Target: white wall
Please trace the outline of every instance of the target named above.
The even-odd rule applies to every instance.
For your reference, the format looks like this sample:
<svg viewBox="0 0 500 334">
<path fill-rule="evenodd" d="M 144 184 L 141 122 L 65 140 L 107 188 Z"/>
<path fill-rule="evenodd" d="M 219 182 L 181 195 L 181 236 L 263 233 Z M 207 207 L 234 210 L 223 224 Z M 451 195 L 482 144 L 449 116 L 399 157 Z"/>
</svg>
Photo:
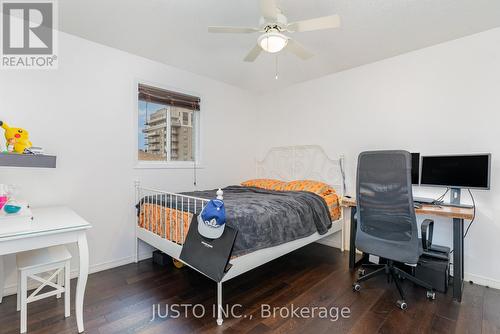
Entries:
<svg viewBox="0 0 500 334">
<path fill-rule="evenodd" d="M 497 256 L 500 252 L 500 206 L 500 181 L 499 175 L 500 143 L 499 129 L 500 119 L 500 28 L 389 59 L 300 84 L 262 98 L 259 116 L 259 146 L 258 155 L 262 156 L 270 146 L 304 144 L 321 144 L 332 157 L 345 152 L 349 182 L 348 191 L 353 194 L 357 154 L 361 151 L 376 149 L 404 149 L 425 154 L 488 152 L 493 153 L 491 191 L 473 191 L 477 201 L 477 217 L 465 242 L 465 271 L 467 277 L 479 283 L 500 287 L 500 268 Z M 450 245 L 452 236 L 451 221 L 438 218 L 435 234 L 437 243 Z M 444 189 L 418 187 L 414 192 L 423 195 L 439 195 Z M 467 201 L 469 196 L 464 193 L 463 198 Z"/>
<path fill-rule="evenodd" d="M 91 269 L 96 270 L 131 261 L 133 253 L 134 195 L 133 180 L 141 180 L 143 184 L 173 191 L 193 190 L 193 171 L 188 169 L 134 170 L 136 153 L 136 123 L 135 82 L 141 80 L 198 94 L 202 97 L 202 152 L 204 169 L 198 171 L 198 189 L 208 189 L 237 183 L 253 174 L 254 149 L 251 135 L 255 121 L 254 99 L 251 94 L 234 87 L 69 35 L 59 33 L 59 69 L 51 71 L 1 71 L 0 76 L 0 119 L 12 125 L 27 128 L 35 146 L 43 146 L 47 152 L 57 154 L 57 169 L 28 169 L 0 168 L 0 183 L 17 184 L 20 190 L 19 198 L 25 199 L 35 206 L 68 205 L 94 225 L 88 233 Z M 6 258 L 8 278 L 7 286 L 11 292 L 15 277 L 13 255 Z"/>
<path fill-rule="evenodd" d="M 492 191 L 475 191 L 478 207 L 477 220 L 466 240 L 466 274 L 475 281 L 500 287 L 500 267 L 495 259 L 500 250 L 500 225 L 496 218 L 500 213 L 495 205 L 499 200 L 498 158 L 500 151 L 498 131 L 500 100 L 500 28 L 304 83 L 257 99 L 250 93 L 225 84 L 65 34 L 61 33 L 59 69 L 54 71 L 1 71 L 0 76 L 0 119 L 28 129 L 35 144 L 58 156 L 58 167 L 53 170 L 0 168 L 0 183 L 14 183 L 20 187 L 20 196 L 35 206 L 68 204 L 94 225 L 89 235 L 92 268 L 96 270 L 131 261 L 133 253 L 133 181 L 139 178 L 144 184 L 177 191 L 192 190 L 192 171 L 185 169 L 135 170 L 136 112 L 134 82 L 141 80 L 200 94 L 202 98 L 202 149 L 204 169 L 198 171 L 198 189 L 234 184 L 254 174 L 254 155 L 261 157 L 270 146 L 320 143 L 332 157 L 340 153 L 346 154 L 349 189 L 352 194 L 357 153 L 363 150 L 401 148 L 426 154 L 476 152 L 493 152 Z M 448 244 L 452 241 L 450 221 L 438 219 L 436 229 L 437 243 Z M 11 291 L 15 276 L 12 256 L 7 256 L 8 285 Z M 416 194 L 437 195 L 442 189 L 416 188 Z"/>
</svg>

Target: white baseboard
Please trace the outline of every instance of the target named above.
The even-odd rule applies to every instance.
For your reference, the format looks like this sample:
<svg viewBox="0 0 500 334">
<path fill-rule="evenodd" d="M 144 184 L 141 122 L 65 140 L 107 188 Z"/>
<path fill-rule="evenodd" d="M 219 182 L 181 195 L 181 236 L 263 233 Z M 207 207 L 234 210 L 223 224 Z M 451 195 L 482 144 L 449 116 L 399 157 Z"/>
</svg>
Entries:
<svg viewBox="0 0 500 334">
<path fill-rule="evenodd" d="M 106 270 L 133 263 L 135 259 L 134 256 L 130 256 L 124 258 L 92 265 L 89 268 L 89 274 L 91 274 Z M 13 295 L 17 293 L 17 285 L 16 283 L 7 285 L 4 288 L 4 297 L 6 296 Z M 139 253 L 139 260 L 147 259 L 152 257 L 152 252 Z M 72 269 L 70 275 L 72 279 L 78 277 L 79 269 Z M 39 284 L 35 282 L 30 282 L 27 289 L 32 289 L 37 288 Z"/>
<path fill-rule="evenodd" d="M 475 284 L 476 284 L 493 288 L 498 289 L 500 289 L 500 281 L 482 276 L 469 273 L 465 273 L 464 275 L 464 279 L 465 283 L 463 284 L 467 284 L 467 282 L 471 281 Z"/>
<path fill-rule="evenodd" d="M 338 232 L 326 237 L 321 239 L 315 242 L 332 247 L 341 249 L 341 247 L 342 239 L 339 232 Z"/>
<path fill-rule="evenodd" d="M 316 242 L 324 245 L 340 249 L 341 247 L 340 243 L 335 240 L 334 240 L 328 238 L 324 238 L 326 239 L 321 239 L 317 241 Z"/>
<path fill-rule="evenodd" d="M 135 259 L 134 256 L 131 256 L 116 260 L 114 260 L 90 266 L 89 271 L 90 274 L 110 269 L 124 265 L 128 264 L 133 263 Z M 139 260 L 142 260 L 147 259 L 152 257 L 152 253 L 150 252 L 146 252 L 144 253 L 140 253 L 139 256 Z M 74 271 L 76 273 L 78 273 L 78 270 L 72 270 L 72 275 Z"/>
</svg>

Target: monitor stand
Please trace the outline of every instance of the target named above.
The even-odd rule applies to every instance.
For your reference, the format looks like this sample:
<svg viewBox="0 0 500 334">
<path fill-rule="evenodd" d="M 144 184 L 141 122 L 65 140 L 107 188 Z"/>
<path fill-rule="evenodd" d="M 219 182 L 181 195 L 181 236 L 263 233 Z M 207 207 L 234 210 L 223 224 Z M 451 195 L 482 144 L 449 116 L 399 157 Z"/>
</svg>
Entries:
<svg viewBox="0 0 500 334">
<path fill-rule="evenodd" d="M 461 188 L 452 188 L 454 187 L 450 188 L 450 203 L 443 203 L 440 205 L 462 208 L 473 208 L 473 206 L 468 204 L 462 204 L 460 203 L 461 193 Z"/>
</svg>

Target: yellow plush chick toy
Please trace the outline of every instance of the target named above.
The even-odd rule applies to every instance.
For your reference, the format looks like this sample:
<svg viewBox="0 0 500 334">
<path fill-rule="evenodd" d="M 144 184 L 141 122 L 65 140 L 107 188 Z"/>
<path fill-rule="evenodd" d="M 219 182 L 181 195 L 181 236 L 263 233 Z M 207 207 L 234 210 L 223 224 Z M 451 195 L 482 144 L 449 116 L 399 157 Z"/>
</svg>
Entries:
<svg viewBox="0 0 500 334">
<path fill-rule="evenodd" d="M 25 129 L 9 127 L 5 122 L 0 121 L 0 125 L 5 131 L 5 137 L 7 142 L 6 146 L 13 145 L 14 149 L 14 152 L 19 153 L 23 153 L 26 148 L 32 147 L 32 143 L 29 140 L 29 133 Z"/>
</svg>

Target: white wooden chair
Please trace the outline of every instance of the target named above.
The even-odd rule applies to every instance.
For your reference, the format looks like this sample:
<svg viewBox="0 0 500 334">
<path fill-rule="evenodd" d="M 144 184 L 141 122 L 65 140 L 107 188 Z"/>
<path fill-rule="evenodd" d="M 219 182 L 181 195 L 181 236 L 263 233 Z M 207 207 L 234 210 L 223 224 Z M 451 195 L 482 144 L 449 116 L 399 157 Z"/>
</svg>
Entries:
<svg viewBox="0 0 500 334">
<path fill-rule="evenodd" d="M 71 255 L 65 246 L 61 245 L 18 253 L 16 256 L 18 272 L 17 310 L 21 311 L 20 318 L 20 333 L 26 333 L 27 329 L 27 304 L 42 299 L 56 295 L 59 299 L 64 292 L 65 300 L 65 317 L 70 317 L 70 265 Z M 28 278 L 30 278 L 42 284 L 28 296 L 27 292 Z M 46 286 L 52 287 L 53 290 L 40 294 L 38 293 Z M 42 278 L 39 274 L 50 272 L 55 271 L 47 278 Z M 56 283 L 52 282 L 56 278 Z"/>
</svg>

